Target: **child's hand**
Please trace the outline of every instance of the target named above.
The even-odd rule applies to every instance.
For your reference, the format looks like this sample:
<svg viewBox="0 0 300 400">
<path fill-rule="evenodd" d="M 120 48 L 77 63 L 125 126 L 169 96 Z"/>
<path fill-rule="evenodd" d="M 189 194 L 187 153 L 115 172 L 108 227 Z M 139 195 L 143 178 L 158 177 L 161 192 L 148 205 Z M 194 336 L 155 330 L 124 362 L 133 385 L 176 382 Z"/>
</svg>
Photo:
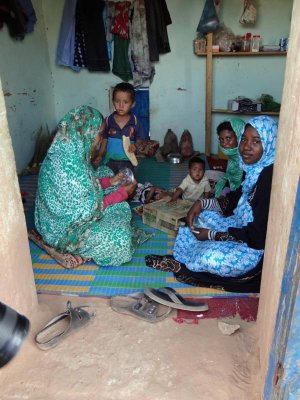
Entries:
<svg viewBox="0 0 300 400">
<path fill-rule="evenodd" d="M 135 193 L 137 186 L 137 182 L 135 179 L 133 182 L 124 184 L 123 187 L 127 193 L 128 194 L 128 198 L 129 198 Z"/>
<path fill-rule="evenodd" d="M 115 175 L 110 177 L 110 181 L 112 186 L 116 186 L 116 185 L 120 184 L 124 177 L 124 174 L 121 172 L 119 172 Z"/>
<path fill-rule="evenodd" d="M 98 167 L 100 164 L 103 158 L 101 155 L 98 155 L 93 161 L 92 159 L 92 164 L 96 167 Z"/>
<path fill-rule="evenodd" d="M 136 148 L 135 144 L 130 144 L 128 148 L 128 151 L 132 153 L 135 153 L 136 152 Z"/>
</svg>

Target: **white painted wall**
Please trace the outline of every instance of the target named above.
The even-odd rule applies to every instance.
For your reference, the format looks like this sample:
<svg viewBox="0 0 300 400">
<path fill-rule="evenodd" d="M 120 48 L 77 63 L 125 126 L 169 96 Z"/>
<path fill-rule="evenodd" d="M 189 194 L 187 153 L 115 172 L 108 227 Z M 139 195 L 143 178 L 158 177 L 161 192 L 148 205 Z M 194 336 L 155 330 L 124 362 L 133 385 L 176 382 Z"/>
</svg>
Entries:
<svg viewBox="0 0 300 400">
<path fill-rule="evenodd" d="M 53 96 L 53 92 L 46 37 L 40 0 L 34 0 L 33 3 L 37 16 L 38 21 L 35 27 L 34 33 L 27 34 L 22 42 L 10 37 L 6 24 L 0 32 L 0 73 L 7 112 L 7 117 L 16 160 L 17 170 L 19 171 L 25 167 L 31 159 L 33 154 L 36 135 L 41 126 L 46 130 L 46 125 L 53 126 L 56 120 L 54 116 Z"/>
<path fill-rule="evenodd" d="M 17 170 L 21 169 L 30 161 L 33 151 L 36 132 L 42 124 L 47 124 L 51 131 L 65 113 L 71 108 L 80 104 L 88 104 L 98 109 L 104 114 L 109 113 L 108 88 L 119 82 L 119 78 L 110 73 L 90 72 L 83 70 L 78 73 L 55 64 L 55 56 L 64 2 L 60 0 L 32 0 L 39 19 L 34 33 L 26 36 L 23 42 L 16 42 L 10 38 L 5 27 L 0 33 L 0 71 L 4 92 L 12 95 L 5 97 L 8 113 L 8 120 L 17 162 Z M 159 62 L 155 64 L 156 72 L 153 83 L 150 88 L 150 124 L 152 138 L 162 141 L 168 128 L 172 128 L 179 137 L 184 129 L 189 129 L 193 136 L 195 148 L 204 152 L 205 75 L 205 58 L 194 56 L 192 45 L 205 0 L 190 0 L 186 3 L 179 0 L 166 0 L 173 23 L 168 28 L 171 53 L 161 56 Z M 264 93 L 272 94 L 276 101 L 281 101 L 281 97 L 285 64 L 285 57 L 235 58 L 214 58 L 213 106 L 217 108 L 226 108 L 227 99 L 240 95 L 257 97 Z M 242 13 L 243 1 L 239 0 L 222 1 L 221 20 L 237 34 L 242 34 L 248 31 L 261 34 L 265 44 L 276 44 L 280 37 L 288 37 L 289 30 L 292 0 L 273 0 L 271 7 L 268 0 L 259 0 L 257 24 L 253 28 L 241 26 L 238 21 Z M 213 131 L 216 126 L 225 116 L 217 115 L 213 117 Z M 216 151 L 216 140 L 213 140 L 213 151 Z"/>
</svg>

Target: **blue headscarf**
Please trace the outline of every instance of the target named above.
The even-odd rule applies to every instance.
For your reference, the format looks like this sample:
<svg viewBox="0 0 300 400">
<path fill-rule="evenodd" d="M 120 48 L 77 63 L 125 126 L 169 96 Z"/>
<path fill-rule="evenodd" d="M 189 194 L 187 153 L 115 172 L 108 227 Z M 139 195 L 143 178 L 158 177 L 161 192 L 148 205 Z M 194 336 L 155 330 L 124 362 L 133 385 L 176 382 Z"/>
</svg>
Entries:
<svg viewBox="0 0 300 400">
<path fill-rule="evenodd" d="M 249 124 L 259 133 L 261 140 L 263 149 L 263 153 L 261 159 L 256 163 L 251 165 L 245 164 L 240 154 L 240 164 L 242 169 L 246 172 L 246 176 L 243 185 L 243 192 L 251 192 L 257 181 L 258 177 L 263 169 L 264 168 L 274 163 L 278 124 L 271 118 L 267 116 L 260 116 L 252 118 L 247 124 Z M 239 141 L 241 141 L 241 137 Z"/>
<path fill-rule="evenodd" d="M 204 211 L 198 216 L 196 224 L 197 227 L 202 227 L 219 231 L 226 231 L 230 227 L 241 228 L 249 223 L 253 221 L 253 212 L 249 202 L 250 197 L 256 184 L 260 174 L 264 168 L 274 163 L 275 149 L 277 137 L 277 123 L 269 117 L 265 116 L 258 116 L 247 122 L 259 133 L 261 140 L 263 149 L 263 153 L 260 160 L 254 164 L 249 165 L 245 164 L 240 155 L 240 163 L 241 167 L 246 173 L 245 179 L 242 185 L 242 193 L 237 206 L 233 212 L 233 216 L 225 217 L 218 212 Z"/>
<path fill-rule="evenodd" d="M 250 193 L 251 194 L 261 172 L 264 168 L 274 163 L 278 124 L 271 118 L 267 116 L 259 116 L 253 118 L 246 123 L 249 124 L 259 133 L 261 139 L 263 150 L 262 158 L 254 164 L 249 165 L 245 164 L 240 154 L 240 163 L 241 167 L 246 173 L 245 179 L 242 184 L 242 195 L 234 212 L 235 215 L 241 218 L 242 226 L 249 222 L 253 222 L 253 216 L 252 209 L 248 201 Z M 240 140 L 242 139 L 242 134 Z"/>
</svg>

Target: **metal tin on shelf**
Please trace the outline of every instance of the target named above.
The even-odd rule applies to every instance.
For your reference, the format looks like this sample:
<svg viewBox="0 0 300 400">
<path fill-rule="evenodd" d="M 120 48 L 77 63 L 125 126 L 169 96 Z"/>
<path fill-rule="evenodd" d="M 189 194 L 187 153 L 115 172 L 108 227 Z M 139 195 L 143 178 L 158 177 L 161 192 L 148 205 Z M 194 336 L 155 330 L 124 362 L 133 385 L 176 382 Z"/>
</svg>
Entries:
<svg viewBox="0 0 300 400">
<path fill-rule="evenodd" d="M 280 50 L 281 51 L 287 51 L 288 49 L 288 38 L 280 38 L 279 42 Z"/>
</svg>

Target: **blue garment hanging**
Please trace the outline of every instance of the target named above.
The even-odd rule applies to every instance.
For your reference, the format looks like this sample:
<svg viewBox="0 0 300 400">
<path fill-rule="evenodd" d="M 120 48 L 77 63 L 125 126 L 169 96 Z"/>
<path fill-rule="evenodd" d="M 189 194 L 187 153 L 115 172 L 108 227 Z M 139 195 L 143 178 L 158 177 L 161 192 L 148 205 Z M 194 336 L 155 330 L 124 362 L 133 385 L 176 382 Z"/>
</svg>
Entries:
<svg viewBox="0 0 300 400">
<path fill-rule="evenodd" d="M 80 71 L 80 67 L 74 65 L 75 38 L 75 17 L 77 1 L 71 0 L 66 0 L 65 3 L 58 42 L 57 50 L 56 63 L 63 66 L 70 67 L 75 71 Z"/>
</svg>

